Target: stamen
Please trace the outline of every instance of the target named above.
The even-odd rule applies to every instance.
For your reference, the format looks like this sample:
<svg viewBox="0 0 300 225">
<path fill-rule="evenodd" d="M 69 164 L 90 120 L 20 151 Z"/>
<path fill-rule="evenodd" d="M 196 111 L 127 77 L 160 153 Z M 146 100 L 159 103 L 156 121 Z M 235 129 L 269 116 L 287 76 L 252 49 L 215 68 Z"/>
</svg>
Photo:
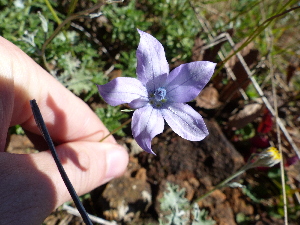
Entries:
<svg viewBox="0 0 300 225">
<path fill-rule="evenodd" d="M 161 87 L 157 89 L 154 94 L 155 96 L 156 101 L 163 101 L 161 100 L 165 99 L 166 93 L 166 89 L 162 87 Z"/>
</svg>

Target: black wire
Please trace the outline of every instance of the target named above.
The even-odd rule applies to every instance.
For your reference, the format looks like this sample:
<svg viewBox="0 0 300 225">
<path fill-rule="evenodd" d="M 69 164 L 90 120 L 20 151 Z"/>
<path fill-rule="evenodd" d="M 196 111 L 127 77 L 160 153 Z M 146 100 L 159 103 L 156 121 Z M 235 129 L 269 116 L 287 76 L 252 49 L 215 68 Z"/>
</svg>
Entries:
<svg viewBox="0 0 300 225">
<path fill-rule="evenodd" d="M 74 189 L 74 188 L 69 179 L 60 161 L 58 156 L 53 142 L 48 131 L 38 106 L 35 99 L 31 100 L 30 99 L 30 103 L 31 107 L 36 123 L 40 130 L 49 148 L 57 166 L 63 180 L 75 204 L 85 223 L 85 224 L 89 225 L 93 225 L 90 219 L 87 214 L 87 213 Z"/>
</svg>

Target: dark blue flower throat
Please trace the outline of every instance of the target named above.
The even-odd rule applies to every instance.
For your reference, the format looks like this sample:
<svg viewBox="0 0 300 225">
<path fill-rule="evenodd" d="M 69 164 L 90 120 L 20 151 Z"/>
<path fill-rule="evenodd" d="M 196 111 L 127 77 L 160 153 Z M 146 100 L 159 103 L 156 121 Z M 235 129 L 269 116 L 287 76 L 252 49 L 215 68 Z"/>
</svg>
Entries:
<svg viewBox="0 0 300 225">
<path fill-rule="evenodd" d="M 156 108 L 161 108 L 166 101 L 167 101 L 166 97 L 166 93 L 167 93 L 165 88 L 164 87 L 160 87 L 153 92 L 155 93 L 150 94 L 149 99 L 151 101 L 149 101 L 152 106 Z"/>
</svg>

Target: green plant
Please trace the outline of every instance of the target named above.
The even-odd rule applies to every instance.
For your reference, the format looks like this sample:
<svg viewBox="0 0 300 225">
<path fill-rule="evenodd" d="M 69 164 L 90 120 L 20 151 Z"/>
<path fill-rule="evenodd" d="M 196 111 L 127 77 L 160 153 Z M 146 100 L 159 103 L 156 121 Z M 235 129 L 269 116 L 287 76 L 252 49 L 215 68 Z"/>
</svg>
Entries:
<svg viewBox="0 0 300 225">
<path fill-rule="evenodd" d="M 247 140 L 253 137 L 254 137 L 255 133 L 255 129 L 252 123 L 248 123 L 247 125 L 242 128 L 235 131 L 235 135 L 239 136 L 241 139 L 242 140 Z"/>
<path fill-rule="evenodd" d="M 24 135 L 25 133 L 23 129 L 20 125 L 16 125 L 12 127 L 10 127 L 9 132 L 11 134 Z"/>
<path fill-rule="evenodd" d="M 115 68 L 123 70 L 122 71 L 122 75 L 126 77 L 136 77 L 136 64 L 137 66 L 136 51 L 134 50 L 127 52 L 122 52 L 119 59 L 119 63 L 117 64 L 115 64 Z"/>
<path fill-rule="evenodd" d="M 167 0 L 153 0 L 149 1 L 142 1 L 144 9 L 147 7 L 146 17 L 150 20 L 150 16 L 152 17 L 151 19 L 152 23 L 151 30 L 156 31 L 154 35 L 166 48 L 166 54 L 169 61 L 176 58 L 183 61 L 190 60 L 192 53 L 192 48 L 194 44 L 194 40 L 196 36 L 200 31 L 199 27 L 199 23 L 191 6 L 190 5 L 188 0 L 177 0 L 173 1 Z"/>
<path fill-rule="evenodd" d="M 142 30 L 147 30 L 151 23 L 145 20 L 145 16 L 143 11 L 136 9 L 136 0 L 131 0 L 127 5 L 121 4 L 112 4 L 105 7 L 103 11 L 104 15 L 108 18 L 112 26 L 112 40 L 121 42 L 122 45 L 131 46 L 136 46 L 138 42 L 138 36 L 136 30 L 138 28 Z"/>
<path fill-rule="evenodd" d="M 122 125 L 121 120 L 128 118 L 128 114 L 125 113 L 120 111 L 120 107 L 113 107 L 109 105 L 108 104 L 106 108 L 97 108 L 95 111 L 95 112 L 109 130 L 110 131 L 112 131 Z M 125 136 L 125 134 L 123 130 L 121 129 L 116 132 L 117 135 L 121 136 Z"/>
</svg>

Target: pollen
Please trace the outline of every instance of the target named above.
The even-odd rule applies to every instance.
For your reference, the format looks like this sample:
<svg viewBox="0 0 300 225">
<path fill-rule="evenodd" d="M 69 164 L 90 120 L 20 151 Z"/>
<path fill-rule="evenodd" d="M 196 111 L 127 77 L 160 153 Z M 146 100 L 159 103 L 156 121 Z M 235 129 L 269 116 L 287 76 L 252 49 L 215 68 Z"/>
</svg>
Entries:
<svg viewBox="0 0 300 225">
<path fill-rule="evenodd" d="M 269 147 L 267 150 L 268 154 L 269 152 L 270 154 L 274 160 L 281 160 L 281 155 L 278 150 L 277 148 L 273 147 Z"/>
</svg>

